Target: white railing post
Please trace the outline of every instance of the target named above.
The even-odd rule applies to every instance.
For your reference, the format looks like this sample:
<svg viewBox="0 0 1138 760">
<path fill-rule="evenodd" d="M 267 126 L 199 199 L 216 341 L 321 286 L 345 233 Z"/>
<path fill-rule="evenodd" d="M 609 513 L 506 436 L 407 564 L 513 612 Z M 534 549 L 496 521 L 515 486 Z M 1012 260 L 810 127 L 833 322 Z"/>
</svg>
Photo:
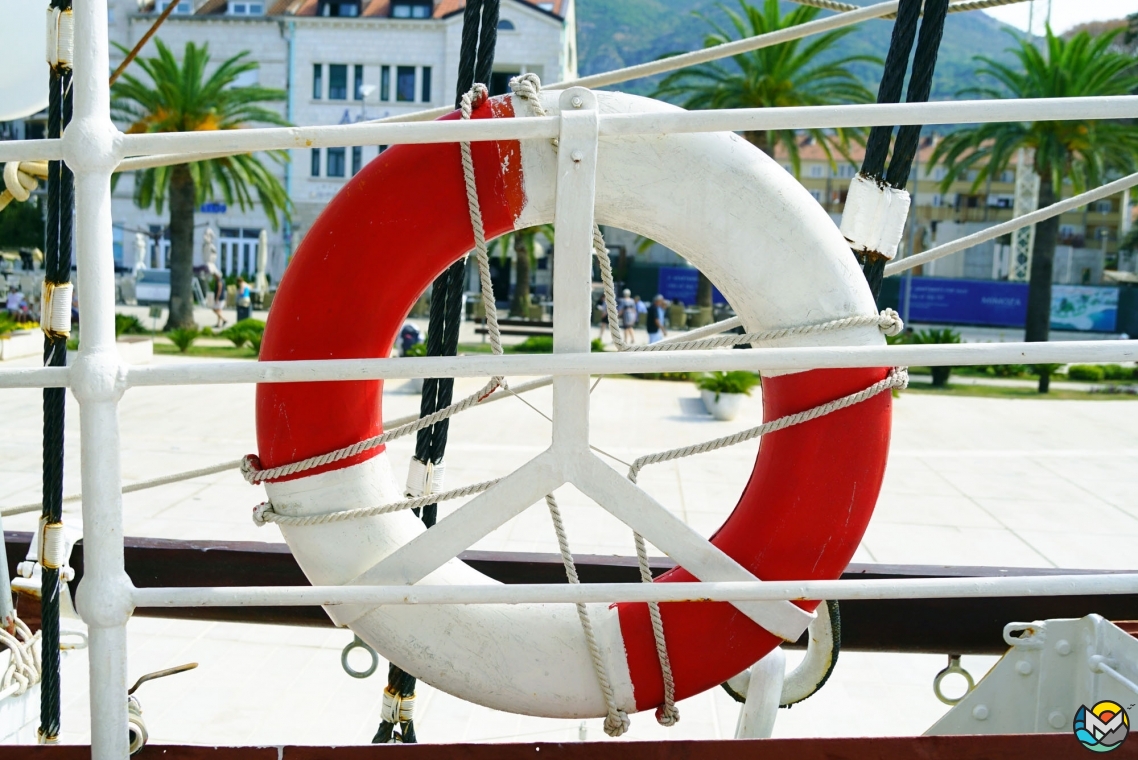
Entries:
<svg viewBox="0 0 1138 760">
<path fill-rule="evenodd" d="M 557 243 L 553 265 L 554 329 L 554 354 L 589 354 L 591 333 L 589 315 L 591 298 L 593 229 L 598 136 L 598 114 L 595 94 L 582 88 L 570 88 L 559 95 L 561 125 L 559 138 L 555 212 Z M 557 376 L 553 382 L 553 448 L 566 458 L 578 458 L 589 453 L 589 376 Z"/>
<path fill-rule="evenodd" d="M 71 371 L 72 389 L 80 405 L 85 574 L 78 593 L 79 609 L 89 629 L 91 743 L 93 760 L 125 760 L 129 755 L 127 725 L 126 624 L 132 610 L 131 584 L 124 567 L 119 431 L 117 405 L 126 383 L 115 346 L 114 317 L 114 282 L 110 176 L 120 157 L 120 134 L 111 122 L 109 106 L 107 0 L 79 0 L 75 5 L 74 113 L 64 137 L 64 159 L 75 175 L 76 241 L 83 321 L 80 356 Z"/>
</svg>

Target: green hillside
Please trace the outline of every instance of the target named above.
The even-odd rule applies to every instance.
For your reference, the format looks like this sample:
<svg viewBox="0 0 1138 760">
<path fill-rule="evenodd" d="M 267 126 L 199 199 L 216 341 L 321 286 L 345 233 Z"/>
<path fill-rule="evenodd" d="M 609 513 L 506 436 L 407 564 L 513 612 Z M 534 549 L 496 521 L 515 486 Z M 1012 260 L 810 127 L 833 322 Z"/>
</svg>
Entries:
<svg viewBox="0 0 1138 760">
<path fill-rule="evenodd" d="M 653 60 L 667 53 L 701 48 L 708 26 L 703 20 L 692 15 L 695 10 L 724 20 L 716 0 L 577 0 L 578 42 L 581 74 L 591 74 Z M 1000 22 L 980 12 L 949 15 L 934 82 L 933 99 L 947 99 L 972 82 L 973 56 L 980 54 L 1001 58 L 1012 40 Z M 891 21 L 869 21 L 861 24 L 855 32 L 839 42 L 834 55 L 873 54 L 884 59 L 893 25 Z M 879 66 L 859 66 L 856 72 L 875 92 L 880 75 Z M 652 88 L 652 80 L 638 80 L 622 85 L 622 89 L 645 93 Z M 728 0 L 727 7 L 735 7 L 736 0 Z"/>
</svg>

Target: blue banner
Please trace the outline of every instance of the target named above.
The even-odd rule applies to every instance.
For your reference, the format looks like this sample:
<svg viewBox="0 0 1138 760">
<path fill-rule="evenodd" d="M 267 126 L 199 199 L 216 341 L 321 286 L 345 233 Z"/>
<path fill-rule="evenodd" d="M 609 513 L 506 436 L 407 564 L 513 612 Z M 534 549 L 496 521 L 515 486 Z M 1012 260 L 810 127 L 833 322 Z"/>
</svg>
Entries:
<svg viewBox="0 0 1138 760">
<path fill-rule="evenodd" d="M 914 277 L 911 281 L 909 321 L 1001 327 L 1023 327 L 1026 319 L 1028 284 L 1019 282 L 969 280 L 927 277 Z M 1052 285 L 1051 329 L 1105 332 L 1112 332 L 1116 329 L 1119 297 L 1118 287 Z M 900 298 L 903 303 L 905 286 L 902 282 Z"/>
<path fill-rule="evenodd" d="M 681 302 L 687 306 L 695 305 L 698 286 L 699 273 L 697 269 L 689 267 L 660 267 L 658 271 L 658 293 L 671 302 Z M 726 303 L 726 299 L 714 286 L 712 299 L 715 304 Z"/>
</svg>

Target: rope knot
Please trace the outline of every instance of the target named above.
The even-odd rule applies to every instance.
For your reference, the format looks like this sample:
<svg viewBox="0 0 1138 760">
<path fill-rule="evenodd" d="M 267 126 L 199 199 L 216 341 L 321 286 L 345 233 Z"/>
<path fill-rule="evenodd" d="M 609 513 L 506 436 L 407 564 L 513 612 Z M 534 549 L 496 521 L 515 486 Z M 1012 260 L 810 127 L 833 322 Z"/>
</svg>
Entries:
<svg viewBox="0 0 1138 760">
<path fill-rule="evenodd" d="M 630 727 L 630 720 L 627 714 L 624 710 L 616 709 L 610 709 L 604 721 L 604 729 L 606 734 L 611 737 L 618 737 L 627 732 Z"/>
<path fill-rule="evenodd" d="M 675 725 L 679 722 L 680 717 L 678 709 L 674 704 L 670 705 L 666 704 L 657 708 L 655 712 L 655 716 L 658 724 L 664 727 L 669 728 Z"/>
<path fill-rule="evenodd" d="M 274 511 L 271 501 L 265 501 L 255 506 L 253 510 L 252 517 L 254 524 L 261 528 L 268 521 L 267 514 Z"/>
<path fill-rule="evenodd" d="M 530 72 L 511 78 L 509 84 L 511 91 L 519 98 L 528 102 L 534 110 L 537 115 L 546 115 L 540 103 L 541 82 L 537 74 Z"/>
<path fill-rule="evenodd" d="M 256 484 L 258 481 L 258 474 L 262 471 L 261 462 L 256 454 L 245 455 L 241 461 L 240 471 L 244 479 L 251 484 Z"/>
<path fill-rule="evenodd" d="M 880 312 L 878 320 L 878 325 L 884 335 L 891 337 L 895 336 L 901 333 L 904 328 L 904 323 L 898 312 L 891 308 L 886 308 Z"/>
<path fill-rule="evenodd" d="M 487 88 L 483 83 L 475 83 L 468 92 L 462 96 L 460 104 L 460 109 L 463 119 L 469 119 L 473 110 L 479 108 L 485 103 L 489 96 Z"/>
<path fill-rule="evenodd" d="M 892 380 L 892 387 L 898 390 L 903 390 L 907 388 L 909 383 L 909 375 L 906 367 L 895 367 L 890 372 L 890 380 Z"/>
<path fill-rule="evenodd" d="M 5 163 L 3 171 L 3 190 L 0 194 L 0 209 L 4 208 L 13 200 L 24 202 L 28 200 L 32 191 L 37 189 L 39 179 L 47 180 L 48 172 L 48 163 L 44 161 L 30 161 L 18 162 L 14 161 Z"/>
</svg>

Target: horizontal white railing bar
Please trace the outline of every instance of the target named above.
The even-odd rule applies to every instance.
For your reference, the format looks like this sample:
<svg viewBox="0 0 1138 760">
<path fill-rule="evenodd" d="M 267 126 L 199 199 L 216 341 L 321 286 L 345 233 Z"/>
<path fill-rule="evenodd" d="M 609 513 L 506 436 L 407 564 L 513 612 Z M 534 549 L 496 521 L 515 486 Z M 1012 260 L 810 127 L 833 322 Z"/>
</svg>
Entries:
<svg viewBox="0 0 1138 760">
<path fill-rule="evenodd" d="M 1134 173 L 1115 181 L 1002 223 L 900 260 L 889 263 L 884 270 L 887 277 L 963 250 L 1022 228 L 1086 205 L 1093 202 L 1122 192 L 1138 184 L 1138 173 Z"/>
<path fill-rule="evenodd" d="M 0 368 L 0 389 L 9 388 L 27 388 L 66 387 L 70 386 L 70 367 L 46 367 L 42 368 L 16 368 L 10 369 Z"/>
<path fill-rule="evenodd" d="M 422 377 L 463 377 L 563 375 L 604 375 L 674 371 L 746 370 L 769 371 L 802 371 L 811 369 L 892 366 L 918 366 L 1092 362 L 1126 362 L 1138 360 L 1138 340 L 1100 340 L 1029 343 L 985 343 L 851 347 L 766 348 L 739 350 L 698 350 L 666 352 L 609 352 L 539 355 L 420 357 L 389 359 L 315 360 L 276 362 L 202 362 L 124 367 L 127 386 L 299 382 L 346 380 L 403 379 Z"/>
<path fill-rule="evenodd" d="M 599 115 L 601 136 L 726 131 L 768 130 L 913 124 L 920 125 L 989 122 L 1138 118 L 1138 96 L 1112 97 L 946 101 L 926 103 L 872 104 L 696 111 L 674 111 Z M 394 124 L 366 123 L 342 125 L 123 135 L 118 139 L 122 156 L 198 153 L 218 155 L 225 152 L 242 153 L 265 150 L 377 144 L 423 143 L 552 138 L 560 132 L 558 116 L 506 119 L 486 119 Z M 62 146 L 55 140 L 0 141 L 0 161 L 60 158 Z"/>
<path fill-rule="evenodd" d="M 849 347 L 766 348 L 739 350 L 696 350 L 649 352 L 600 352 L 584 354 L 426 357 L 268 362 L 192 362 L 146 366 L 123 366 L 127 386 L 148 386 L 400 379 L 427 377 L 454 377 L 594 375 L 681 371 L 742 370 L 765 371 L 804 371 L 809 369 L 890 366 L 918 366 L 1092 362 L 1126 362 L 1138 360 L 1138 340 L 1099 340 L 1028 343 L 983 343 Z M 0 388 L 70 387 L 70 368 L 0 369 Z"/>
<path fill-rule="evenodd" d="M 1138 96 L 1107 97 L 942 101 L 922 103 L 878 104 L 856 104 L 800 107 L 657 112 L 601 115 L 600 134 L 606 136 L 700 132 L 776 130 L 821 128 L 953 124 L 991 122 L 1050 121 L 1097 119 L 1125 119 L 1138 117 Z"/>
<path fill-rule="evenodd" d="M 1016 577 L 836 580 L 814 581 L 552 584 L 400 586 L 232 587 L 134 588 L 133 597 L 136 607 L 258 606 L 448 604 L 616 603 L 620 602 L 745 601 L 891 599 L 999 597 L 1040 595 L 1057 596 L 1101 594 L 1130 594 L 1138 592 L 1138 574 L 1079 575 Z"/>
</svg>

